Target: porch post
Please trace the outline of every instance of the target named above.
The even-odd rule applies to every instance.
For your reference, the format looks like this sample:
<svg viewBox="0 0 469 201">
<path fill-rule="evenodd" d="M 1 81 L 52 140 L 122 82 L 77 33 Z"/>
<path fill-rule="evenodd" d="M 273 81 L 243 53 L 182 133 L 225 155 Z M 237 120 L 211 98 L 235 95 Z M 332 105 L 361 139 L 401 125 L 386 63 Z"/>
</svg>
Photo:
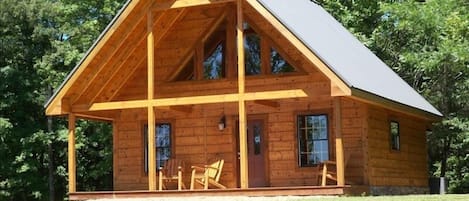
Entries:
<svg viewBox="0 0 469 201">
<path fill-rule="evenodd" d="M 238 102 L 239 108 L 239 121 L 240 161 L 240 180 L 241 188 L 245 189 L 249 187 L 248 176 L 248 167 L 247 144 L 246 117 L 245 100 L 244 94 L 245 92 L 245 71 L 244 48 L 244 34 L 242 8 L 242 0 L 238 0 L 237 5 L 237 47 L 238 69 L 238 90 L 239 98 Z"/>
<path fill-rule="evenodd" d="M 75 137 L 75 123 L 76 119 L 75 115 L 70 113 L 68 116 L 68 130 L 69 128 L 68 137 L 68 177 L 69 193 L 73 193 L 76 192 L 76 158 Z"/>
<path fill-rule="evenodd" d="M 156 190 L 156 159 L 155 154 L 156 156 L 155 145 L 155 120 L 154 107 L 149 105 L 147 106 L 148 128 L 148 174 L 149 190 L 152 191 Z M 154 100 L 154 38 L 152 24 L 153 26 L 153 19 L 152 12 L 150 9 L 148 12 L 147 27 L 147 78 L 148 76 L 147 83 L 147 100 Z"/>
<path fill-rule="evenodd" d="M 344 186 L 345 184 L 345 180 L 344 173 L 345 169 L 344 164 L 344 153 L 342 137 L 342 126 L 341 105 L 341 98 L 339 97 L 334 97 L 334 112 L 335 134 L 336 156 L 336 162 L 337 166 L 336 170 L 337 178 L 337 185 L 340 186 Z"/>
</svg>

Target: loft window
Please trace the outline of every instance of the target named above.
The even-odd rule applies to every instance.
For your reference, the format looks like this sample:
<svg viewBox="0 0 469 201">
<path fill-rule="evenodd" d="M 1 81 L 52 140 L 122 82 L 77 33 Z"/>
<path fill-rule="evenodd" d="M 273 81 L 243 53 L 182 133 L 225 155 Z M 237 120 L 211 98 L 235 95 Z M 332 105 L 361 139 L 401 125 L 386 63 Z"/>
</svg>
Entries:
<svg viewBox="0 0 469 201">
<path fill-rule="evenodd" d="M 261 65 L 260 44 L 260 37 L 256 34 L 246 34 L 244 39 L 245 57 L 245 74 L 248 75 L 257 75 L 261 73 Z"/>
<path fill-rule="evenodd" d="M 223 77 L 224 61 L 223 55 L 224 49 L 223 43 L 219 43 L 211 53 L 205 60 L 203 64 L 204 67 L 203 74 L 204 79 L 208 79 L 211 80 L 215 79 L 219 79 Z"/>
<path fill-rule="evenodd" d="M 271 73 L 274 74 L 286 73 L 291 72 L 295 72 L 295 68 L 290 65 L 280 54 L 278 51 L 273 48 L 271 48 L 271 56 L 270 60 L 271 64 Z"/>
<path fill-rule="evenodd" d="M 400 150 L 400 132 L 399 123 L 396 121 L 390 121 L 390 137 L 391 149 L 394 150 Z"/>
<path fill-rule="evenodd" d="M 164 162 L 171 158 L 171 134 L 172 130 L 171 125 L 170 123 L 157 123 L 155 127 L 156 127 L 155 139 L 156 159 L 156 168 L 164 166 Z M 144 163 L 144 168 L 145 172 L 148 172 L 148 127 L 146 124 L 144 127 Z"/>
<path fill-rule="evenodd" d="M 298 136 L 299 156 L 299 163 L 300 167 L 312 166 L 316 165 L 325 160 L 329 160 L 329 143 L 328 136 L 329 132 L 328 121 L 328 116 L 324 114 L 313 114 L 311 115 L 299 115 L 297 121 L 298 128 L 297 131 Z"/>
</svg>

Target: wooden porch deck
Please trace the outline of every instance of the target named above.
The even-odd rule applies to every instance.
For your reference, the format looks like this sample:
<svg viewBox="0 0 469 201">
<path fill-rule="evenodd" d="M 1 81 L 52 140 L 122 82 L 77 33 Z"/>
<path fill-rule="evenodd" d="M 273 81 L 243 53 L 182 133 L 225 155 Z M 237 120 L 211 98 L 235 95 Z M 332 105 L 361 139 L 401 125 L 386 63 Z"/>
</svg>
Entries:
<svg viewBox="0 0 469 201">
<path fill-rule="evenodd" d="M 261 196 L 300 196 L 323 195 L 341 195 L 356 194 L 357 189 L 355 187 L 348 186 L 308 186 L 286 187 L 266 187 L 258 188 L 240 189 L 236 188 L 230 189 L 220 189 L 198 190 L 185 190 L 179 191 L 175 190 L 155 191 L 112 191 L 90 192 L 78 192 L 69 194 L 69 199 L 72 200 L 106 199 L 121 198 L 147 198 L 170 197 L 180 197 L 203 196 L 248 196 L 252 197 Z"/>
</svg>

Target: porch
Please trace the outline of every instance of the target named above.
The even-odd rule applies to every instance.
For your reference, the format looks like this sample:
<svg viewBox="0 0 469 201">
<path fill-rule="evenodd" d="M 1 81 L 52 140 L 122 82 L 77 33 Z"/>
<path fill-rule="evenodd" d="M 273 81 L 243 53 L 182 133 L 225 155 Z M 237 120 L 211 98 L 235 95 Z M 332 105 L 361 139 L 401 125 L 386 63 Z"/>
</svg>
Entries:
<svg viewBox="0 0 469 201">
<path fill-rule="evenodd" d="M 280 24 L 255 0 L 243 1 L 201 1 L 180 7 L 166 7 L 131 1 L 128 6 L 136 11 L 122 14 L 133 16 L 141 20 L 135 26 L 144 31 L 135 35 L 117 24 L 118 32 L 131 39 L 122 41 L 119 37 L 105 35 L 103 41 L 113 39 L 122 49 L 109 48 L 97 51 L 126 55 L 122 61 L 109 56 L 102 60 L 92 51 L 88 58 L 98 63 L 105 62 L 99 68 L 76 71 L 50 103 L 46 113 L 50 115 L 69 115 L 69 149 L 68 156 L 69 190 L 71 199 L 87 199 L 91 197 L 161 196 L 228 195 L 242 194 L 256 196 L 279 195 L 330 195 L 345 194 L 350 187 L 345 185 L 349 181 L 366 185 L 364 141 L 366 104 L 348 96 L 351 90 Z M 76 192 L 75 122 L 77 118 L 98 119 L 113 122 L 113 154 L 114 185 L 113 192 Z M 227 162 L 220 182 L 229 188 L 224 190 L 166 191 L 157 191 L 158 168 L 169 158 L 181 159 L 192 165 L 209 164 L 214 158 L 221 158 Z M 330 186 L 317 186 L 315 166 L 325 160 L 335 160 L 337 182 Z M 260 49 L 258 58 L 245 65 L 245 50 Z M 213 58 L 223 57 L 215 70 L 201 65 L 219 51 Z M 354 153 L 354 159 L 347 168 L 343 152 Z M 205 31 L 195 31 L 191 26 L 198 22 Z M 259 42 L 251 46 L 243 44 L 248 39 Z M 192 45 L 181 42 L 177 35 L 191 41 Z M 277 58 L 281 66 L 274 66 L 272 58 Z M 249 134 L 257 129 L 262 131 L 257 134 Z M 188 174 L 182 179 L 187 182 Z M 126 19 L 125 23 L 135 23 Z M 175 1 L 182 4 L 186 1 Z"/>
<path fill-rule="evenodd" d="M 176 191 L 178 190 L 154 191 L 112 191 L 90 192 L 80 192 L 70 193 L 69 196 L 70 200 L 82 200 L 105 199 L 114 199 L 137 198 L 148 198 L 171 197 L 199 197 L 203 196 L 206 197 L 215 196 L 219 197 L 228 196 L 240 196 L 255 197 L 260 196 L 264 197 L 279 196 L 300 196 L 333 195 L 359 195 L 369 190 L 364 186 L 353 186 L 347 185 L 345 186 L 327 186 L 323 187 L 319 186 L 304 186 L 282 187 L 270 187 L 256 188 L 242 189 L 238 188 L 234 189 L 223 189 L 195 190 L 192 191 L 188 190 Z"/>
</svg>

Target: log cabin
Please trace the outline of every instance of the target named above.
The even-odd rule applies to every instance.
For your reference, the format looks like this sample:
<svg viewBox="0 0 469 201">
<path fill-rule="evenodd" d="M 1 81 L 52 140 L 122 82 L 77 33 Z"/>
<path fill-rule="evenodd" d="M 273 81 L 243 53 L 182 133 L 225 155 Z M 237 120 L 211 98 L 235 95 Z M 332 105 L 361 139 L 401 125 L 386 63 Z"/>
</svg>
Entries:
<svg viewBox="0 0 469 201">
<path fill-rule="evenodd" d="M 68 163 L 69 194 L 71 199 L 108 197 L 216 195 L 289 195 L 344 194 L 350 192 L 373 194 L 424 193 L 428 191 L 426 134 L 433 123 L 441 119 L 442 114 L 429 103 L 320 6 L 308 0 L 281 1 L 277 0 L 129 0 L 46 104 L 46 114 L 50 116 L 67 116 L 69 123 Z M 77 118 L 112 122 L 113 172 L 113 192 L 76 192 L 75 122 Z M 190 164 L 183 173 L 182 182 L 188 186 L 190 179 L 190 166 L 209 164 L 215 160 L 224 159 L 224 166 L 219 181 L 227 189 L 164 190 L 158 192 L 158 169 L 171 157 Z M 336 166 L 332 168 L 336 182 L 327 180 L 325 185 L 318 180 L 324 176 L 320 167 L 326 161 L 334 161 Z"/>
</svg>

